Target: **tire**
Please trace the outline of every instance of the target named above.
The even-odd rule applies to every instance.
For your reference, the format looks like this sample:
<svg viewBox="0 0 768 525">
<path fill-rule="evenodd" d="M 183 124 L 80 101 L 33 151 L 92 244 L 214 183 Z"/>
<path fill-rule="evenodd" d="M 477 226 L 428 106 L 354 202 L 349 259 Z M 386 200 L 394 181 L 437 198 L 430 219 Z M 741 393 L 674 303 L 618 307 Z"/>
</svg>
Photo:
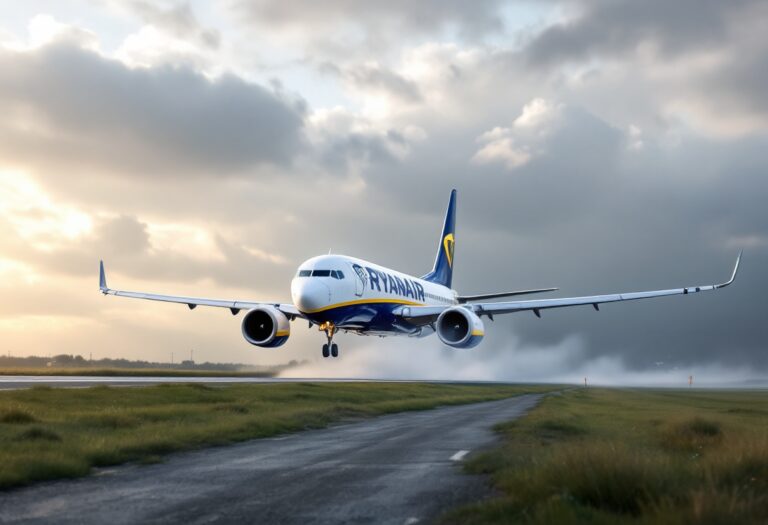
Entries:
<svg viewBox="0 0 768 525">
<path fill-rule="evenodd" d="M 334 343 L 334 344 L 331 345 L 331 354 L 334 358 L 338 357 L 338 345 Z"/>
<path fill-rule="evenodd" d="M 327 344 L 323 344 L 322 350 L 322 354 L 324 358 L 330 357 L 329 356 L 330 352 L 329 351 L 329 345 Z"/>
</svg>

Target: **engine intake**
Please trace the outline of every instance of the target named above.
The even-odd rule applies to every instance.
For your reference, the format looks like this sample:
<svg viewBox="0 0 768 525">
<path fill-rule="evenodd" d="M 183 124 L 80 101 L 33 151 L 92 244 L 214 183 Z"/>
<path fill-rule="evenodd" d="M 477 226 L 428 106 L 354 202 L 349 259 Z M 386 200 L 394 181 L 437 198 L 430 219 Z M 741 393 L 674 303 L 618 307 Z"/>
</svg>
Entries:
<svg viewBox="0 0 768 525">
<path fill-rule="evenodd" d="M 446 345 L 457 348 L 471 348 L 476 346 L 482 341 L 484 334 L 484 326 L 482 321 L 478 316 L 468 309 L 461 307 L 456 307 L 445 310 L 441 313 L 436 322 L 436 331 L 441 341 Z"/>
<path fill-rule="evenodd" d="M 290 334 L 290 321 L 282 312 L 271 306 L 260 306 L 249 311 L 244 317 L 241 326 L 242 333 L 245 339 L 252 345 L 271 348 L 280 346 L 286 342 Z"/>
</svg>

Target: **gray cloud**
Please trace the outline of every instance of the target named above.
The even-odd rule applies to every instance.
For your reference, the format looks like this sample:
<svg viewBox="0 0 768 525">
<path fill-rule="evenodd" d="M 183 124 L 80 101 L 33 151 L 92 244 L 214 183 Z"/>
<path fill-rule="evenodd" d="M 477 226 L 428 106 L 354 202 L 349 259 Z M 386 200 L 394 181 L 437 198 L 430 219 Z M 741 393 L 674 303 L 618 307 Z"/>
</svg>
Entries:
<svg viewBox="0 0 768 525">
<path fill-rule="evenodd" d="M 262 87 L 233 76 L 226 76 L 212 81 L 187 68 L 130 69 L 118 62 L 103 58 L 91 52 L 64 44 L 54 44 L 35 51 L 25 52 L 0 51 L 0 70 L 15 72 L 0 79 L 0 104 L 6 115 L 15 115 L 17 119 L 7 119 L 0 128 L 3 139 L 1 149 L 8 155 L 25 156 L 30 163 L 67 165 L 125 171 L 148 175 L 173 174 L 180 177 L 198 174 L 220 175 L 264 164 L 288 164 L 302 149 L 303 103 L 282 98 Z M 29 122 L 40 123 L 30 128 Z"/>
<path fill-rule="evenodd" d="M 394 131 L 391 137 L 370 133 L 353 132 L 343 135 L 329 134 L 323 146 L 319 152 L 320 161 L 324 163 L 331 170 L 339 170 L 343 174 L 353 162 L 375 163 L 379 165 L 391 165 L 397 161 L 388 146 L 392 137 L 396 143 L 398 134 Z"/>
<path fill-rule="evenodd" d="M 248 14 L 255 24 L 271 26 L 301 26 L 309 29 L 353 23 L 361 24 L 366 32 L 375 34 L 384 31 L 398 31 L 392 37 L 401 36 L 403 32 L 436 33 L 452 25 L 468 36 L 480 36 L 503 29 L 504 24 L 499 11 L 503 4 L 500 0 L 482 0 L 469 4 L 460 0 L 412 2 L 401 0 L 377 0 L 361 3 L 350 0 L 336 0 L 320 3 L 307 0 L 276 1 L 272 0 L 234 0 L 237 8 Z"/>
<path fill-rule="evenodd" d="M 635 2 L 630 0 L 586 2 L 579 0 L 568 3 L 579 13 L 563 22 L 555 23 L 533 35 L 521 51 L 529 68 L 559 71 L 561 66 L 592 64 L 592 74 L 600 74 L 605 61 L 622 61 L 621 75 L 626 79 L 620 89 L 629 96 L 638 85 L 655 91 L 645 96 L 659 102 L 674 102 L 674 106 L 704 117 L 713 123 L 720 121 L 723 128 L 736 121 L 736 128 L 754 127 L 756 121 L 767 122 L 768 116 L 764 94 L 768 88 L 768 79 L 765 75 L 768 37 L 762 29 L 768 22 L 768 5 L 758 0 L 739 0 L 731 2 L 685 0 L 671 3 L 658 0 Z"/>
<path fill-rule="evenodd" d="M 715 106 L 718 113 L 729 113 L 736 112 L 750 118 L 768 120 L 768 97 L 764 96 L 768 89 L 768 38 L 763 31 L 742 33 L 738 47 L 735 46 L 721 67 L 707 72 L 700 78 L 701 86 L 705 88 L 704 93 L 700 98 Z M 752 25 L 764 27 L 768 20 L 768 8 L 766 8 L 764 16 L 752 21 Z"/>
<path fill-rule="evenodd" d="M 704 49 L 716 49 L 724 44 L 724 40 L 736 27 L 742 16 L 751 14 L 753 6 L 759 6 L 761 2 L 754 0 L 741 0 L 730 2 L 688 0 L 671 3 L 660 0 L 653 0 L 644 2 L 599 0 L 590 2 L 577 1 L 573 3 L 579 12 L 575 18 L 549 26 L 534 37 L 527 50 L 531 63 L 539 65 L 563 61 L 578 61 L 597 56 L 614 56 L 636 51 L 640 44 L 651 43 L 658 46 L 663 55 L 671 55 Z"/>
<path fill-rule="evenodd" d="M 221 39 L 220 31 L 204 28 L 199 22 L 189 2 L 180 2 L 166 8 L 158 6 L 156 2 L 150 2 L 143 0 L 128 0 L 125 5 L 134 12 L 146 23 L 168 31 L 177 38 L 194 40 L 209 48 L 214 49 L 219 47 Z"/>
<path fill-rule="evenodd" d="M 421 101 L 422 98 L 418 86 L 412 81 L 405 78 L 389 69 L 378 66 L 372 66 L 364 65 L 353 68 L 349 68 L 346 72 L 345 77 L 358 89 L 363 90 L 382 91 L 407 103 L 413 103 Z"/>
</svg>

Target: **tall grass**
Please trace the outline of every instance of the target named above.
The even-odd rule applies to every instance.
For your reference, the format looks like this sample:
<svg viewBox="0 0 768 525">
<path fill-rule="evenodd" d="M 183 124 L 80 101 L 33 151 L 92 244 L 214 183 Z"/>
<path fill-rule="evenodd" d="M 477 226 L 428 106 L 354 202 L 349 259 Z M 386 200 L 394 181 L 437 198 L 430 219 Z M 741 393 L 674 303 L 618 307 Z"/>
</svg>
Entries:
<svg viewBox="0 0 768 525">
<path fill-rule="evenodd" d="M 15 408 L 9 408 L 0 413 L 0 423 L 13 424 L 22 424 L 34 422 L 35 420 L 33 415 L 26 411 Z"/>
<path fill-rule="evenodd" d="M 211 386 L 200 384 L 168 384 L 139 388 L 116 388 L 101 386 L 84 389 L 55 389 L 46 387 L 0 392 L 0 489 L 51 479 L 86 475 L 92 468 L 132 461 L 153 462 L 171 452 L 212 445 L 218 445 L 310 428 L 318 428 L 343 418 L 371 416 L 398 411 L 428 409 L 436 406 L 498 399 L 545 388 L 487 385 L 342 383 L 338 384 L 285 384 Z"/>
<path fill-rule="evenodd" d="M 768 392 L 731 392 L 620 390 L 580 390 L 548 398 L 526 418 L 498 427 L 504 438 L 502 446 L 477 457 L 468 464 L 469 471 L 490 473 L 503 496 L 449 513 L 444 520 L 449 523 L 633 523 L 689 524 L 768 523 L 768 419 L 764 410 L 768 403 Z"/>
</svg>

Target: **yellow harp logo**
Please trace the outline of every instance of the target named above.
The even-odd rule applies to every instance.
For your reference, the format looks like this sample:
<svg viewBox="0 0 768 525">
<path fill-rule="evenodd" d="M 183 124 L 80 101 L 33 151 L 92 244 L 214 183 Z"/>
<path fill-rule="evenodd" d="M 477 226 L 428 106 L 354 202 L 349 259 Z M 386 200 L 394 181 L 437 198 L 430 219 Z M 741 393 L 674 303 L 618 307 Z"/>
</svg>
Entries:
<svg viewBox="0 0 768 525">
<path fill-rule="evenodd" d="M 444 237 L 443 242 L 447 260 L 450 268 L 452 266 L 452 262 L 454 251 L 454 236 L 451 232 Z"/>
</svg>

